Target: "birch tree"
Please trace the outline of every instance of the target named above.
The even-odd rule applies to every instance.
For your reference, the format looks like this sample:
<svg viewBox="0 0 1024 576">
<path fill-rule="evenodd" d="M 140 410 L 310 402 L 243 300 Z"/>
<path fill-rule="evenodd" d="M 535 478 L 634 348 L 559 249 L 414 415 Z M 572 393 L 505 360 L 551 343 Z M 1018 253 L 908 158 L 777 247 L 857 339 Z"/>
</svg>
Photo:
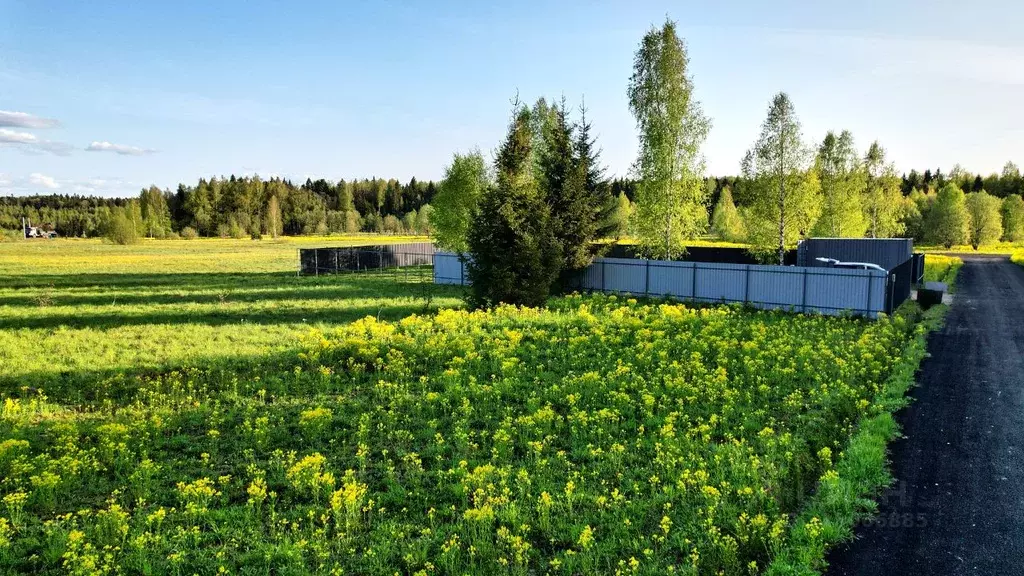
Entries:
<svg viewBox="0 0 1024 576">
<path fill-rule="evenodd" d="M 639 242 L 648 254 L 661 258 L 671 258 L 683 252 L 685 241 L 700 236 L 707 228 L 706 191 L 703 185 L 704 162 L 700 149 L 707 136 L 710 125 L 693 93 L 693 83 L 688 73 L 689 60 L 685 43 L 678 35 L 675 22 L 667 20 L 661 28 L 653 28 L 644 36 L 634 58 L 634 69 L 628 91 L 630 109 L 635 118 L 639 132 L 639 153 L 633 169 L 638 181 L 634 222 Z"/>
<path fill-rule="evenodd" d="M 818 149 L 815 164 L 821 184 L 822 200 L 822 211 L 814 230 L 815 235 L 837 238 L 846 237 L 860 237 L 864 235 L 866 225 L 861 206 L 861 198 L 865 184 L 851 133 L 845 130 L 837 137 L 832 131 L 828 132 Z"/>
<path fill-rule="evenodd" d="M 867 221 L 867 235 L 872 238 L 892 237 L 903 233 L 903 225 L 901 219 L 903 204 L 903 196 L 900 188 L 901 180 L 893 164 L 886 162 L 886 151 L 877 140 L 872 143 L 864 157 L 864 168 L 866 179 L 863 201 L 864 210 Z"/>
<path fill-rule="evenodd" d="M 1001 200 L 983 190 L 966 195 L 966 205 L 970 218 L 970 237 L 972 247 L 976 250 L 982 245 L 994 243 L 999 240 L 1003 233 L 1001 209 Z"/>
<path fill-rule="evenodd" d="M 970 239 L 970 217 L 967 210 L 965 194 L 959 186 L 952 182 L 948 182 L 938 191 L 934 202 L 929 212 L 926 236 L 930 241 L 948 248 L 967 243 Z"/>
<path fill-rule="evenodd" d="M 808 234 L 820 209 L 820 185 L 814 170 L 808 170 L 810 151 L 803 145 L 800 125 L 790 98 L 783 92 L 773 98 L 759 137 L 742 161 L 743 176 L 749 182 L 748 189 L 750 204 L 746 221 L 748 238 L 755 253 L 766 255 L 774 251 L 779 264 L 783 264 L 786 246 L 793 244 L 802 236 Z"/>
<path fill-rule="evenodd" d="M 466 240 L 470 224 L 476 213 L 479 199 L 490 184 L 486 164 L 482 154 L 477 149 L 467 154 L 455 154 L 451 163 L 445 170 L 445 175 L 438 192 L 433 201 L 433 209 L 428 214 L 430 225 L 435 230 L 435 241 L 440 248 L 462 254 L 467 250 Z"/>
<path fill-rule="evenodd" d="M 1002 212 L 1004 239 L 1009 242 L 1019 242 L 1024 241 L 1024 201 L 1020 195 L 1015 194 L 1011 194 L 1004 199 L 1001 208 Z"/>
</svg>

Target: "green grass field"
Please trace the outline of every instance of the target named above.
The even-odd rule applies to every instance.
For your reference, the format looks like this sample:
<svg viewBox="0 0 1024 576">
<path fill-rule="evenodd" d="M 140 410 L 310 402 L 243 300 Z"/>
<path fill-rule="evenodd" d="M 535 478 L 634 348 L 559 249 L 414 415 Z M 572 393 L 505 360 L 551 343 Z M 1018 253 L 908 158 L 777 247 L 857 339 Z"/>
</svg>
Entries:
<svg viewBox="0 0 1024 576">
<path fill-rule="evenodd" d="M 407 284 L 387 274 L 323 276 L 314 278 L 296 276 L 298 246 L 341 246 L 382 242 L 381 237 L 347 237 L 255 242 L 248 240 L 145 241 L 134 246 L 119 246 L 92 240 L 70 240 L 0 243 L 0 379 L 7 389 L 14 384 L 50 388 L 54 382 L 88 379 L 100 373 L 202 364 L 221 358 L 237 360 L 294 347 L 298 336 L 312 328 L 348 322 L 368 315 L 393 320 L 424 309 L 460 305 L 458 290 L 430 284 Z M 422 239 L 393 237 L 382 241 L 398 242 Z"/>
<path fill-rule="evenodd" d="M 820 567 L 825 548 L 848 535 L 854 520 L 870 508 L 864 499 L 886 481 L 883 445 L 897 430 L 888 413 L 900 404 L 924 349 L 919 311 L 913 305 L 879 322 L 581 295 L 553 299 L 547 309 L 461 310 L 460 290 L 392 272 L 297 278 L 296 246 L 366 243 L 367 237 L 268 242 L 213 240 L 148 242 L 126 247 L 88 241 L 0 243 L 0 573 L 100 575 L 111 574 L 409 574 L 419 576 L 467 574 L 790 574 Z"/>
</svg>

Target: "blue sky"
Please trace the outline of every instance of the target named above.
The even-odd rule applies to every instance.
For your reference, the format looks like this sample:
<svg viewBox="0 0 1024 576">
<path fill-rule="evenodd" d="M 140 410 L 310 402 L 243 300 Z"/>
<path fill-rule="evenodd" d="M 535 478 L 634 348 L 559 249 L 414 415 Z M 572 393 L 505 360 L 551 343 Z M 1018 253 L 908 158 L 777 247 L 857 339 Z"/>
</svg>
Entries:
<svg viewBox="0 0 1024 576">
<path fill-rule="evenodd" d="M 808 142 L 819 141 L 827 130 L 851 129 L 861 149 L 877 137 L 901 170 L 962 166 L 972 171 L 994 172 L 1009 159 L 1024 165 L 1024 5 L 1012 1 L 768 2 L 458 2 L 443 0 L 416 2 L 183 1 L 171 2 L 0 0 L 0 155 L 0 194 L 59 193 L 130 195 L 151 184 L 169 188 L 208 175 L 254 173 L 270 176 L 439 178 L 453 151 L 478 147 L 489 155 L 506 130 L 511 98 L 564 97 L 575 106 L 584 95 L 610 174 L 626 175 L 636 150 L 636 133 L 625 95 L 634 51 L 645 30 L 671 16 L 688 42 L 695 89 L 714 125 L 704 149 L 710 174 L 736 174 L 741 156 L 757 136 L 771 95 L 783 89 L 792 96 Z"/>
</svg>

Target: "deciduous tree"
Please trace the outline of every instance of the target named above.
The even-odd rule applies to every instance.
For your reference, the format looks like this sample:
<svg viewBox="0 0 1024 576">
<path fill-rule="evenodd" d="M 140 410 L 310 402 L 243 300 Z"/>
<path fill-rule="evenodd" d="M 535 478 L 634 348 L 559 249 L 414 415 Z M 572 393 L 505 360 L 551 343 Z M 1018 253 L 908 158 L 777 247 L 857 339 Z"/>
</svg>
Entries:
<svg viewBox="0 0 1024 576">
<path fill-rule="evenodd" d="M 786 93 L 779 93 L 773 98 L 759 137 L 742 162 L 744 178 L 748 181 L 747 192 L 750 202 L 746 224 L 748 238 L 755 252 L 765 257 L 774 250 L 779 264 L 783 264 L 786 246 L 794 244 L 802 235 L 808 233 L 816 211 L 820 206 L 820 184 L 816 186 L 817 177 L 808 170 L 809 152 L 802 142 L 800 125 L 791 101 Z"/>
<path fill-rule="evenodd" d="M 707 226 L 706 197 L 703 182 L 704 163 L 700 150 L 711 125 L 693 95 L 693 83 L 688 72 L 688 57 L 685 43 L 678 35 L 674 21 L 667 20 L 661 28 L 652 28 L 644 37 L 634 59 L 634 69 L 628 92 L 630 106 L 640 133 L 639 154 L 633 168 L 638 180 L 634 226 L 641 245 L 652 257 L 672 258 L 683 251 L 685 241 L 703 233 Z"/>
<path fill-rule="evenodd" d="M 929 214 L 927 225 L 927 237 L 929 241 L 949 248 L 955 245 L 966 244 L 970 239 L 970 218 L 967 210 L 965 194 L 959 185 L 949 181 L 938 192 Z"/>
<path fill-rule="evenodd" d="M 1002 228 L 1001 203 L 999 199 L 983 190 L 966 195 L 966 204 L 968 213 L 970 217 L 970 241 L 972 246 L 976 251 L 981 245 L 994 243 L 999 240 L 1003 232 Z"/>
<path fill-rule="evenodd" d="M 445 175 L 433 203 L 433 210 L 429 213 L 430 223 L 434 233 L 435 241 L 438 247 L 458 253 L 464 253 L 467 248 L 467 233 L 475 216 L 480 198 L 490 185 L 487 169 L 483 156 L 477 149 L 467 154 L 455 154 L 451 163 L 445 170 Z"/>
<path fill-rule="evenodd" d="M 266 213 L 266 227 L 267 231 L 273 238 L 277 238 L 281 232 L 281 212 L 278 197 L 273 195 L 269 197 Z"/>
<path fill-rule="evenodd" d="M 633 206 L 624 192 L 620 192 L 618 196 L 610 198 L 611 209 L 607 211 L 608 216 L 602 228 L 607 231 L 607 237 L 613 238 L 617 241 L 629 234 L 629 223 L 633 210 Z"/>
<path fill-rule="evenodd" d="M 867 220 L 867 235 L 872 238 L 884 238 L 897 236 L 903 232 L 901 216 L 904 204 L 901 189 L 901 179 L 898 175 L 893 164 L 886 162 L 886 152 L 876 139 L 871 145 L 864 157 L 864 170 L 867 178 L 863 199 L 864 212 Z"/>
<path fill-rule="evenodd" d="M 711 230 L 717 237 L 730 242 L 742 242 L 745 238 L 744 223 L 733 201 L 732 194 L 729 187 L 724 187 L 721 192 L 718 201 L 715 206 L 711 222 Z"/>
<path fill-rule="evenodd" d="M 1003 239 L 1008 242 L 1024 242 L 1024 200 L 1019 194 L 1012 194 L 1004 199 L 1002 203 L 1003 235 Z"/>
<path fill-rule="evenodd" d="M 826 135 L 817 152 L 815 163 L 821 184 L 822 198 L 822 209 L 814 230 L 814 235 L 838 238 L 843 237 L 860 237 L 864 235 L 866 224 L 861 205 L 861 198 L 865 185 L 864 174 L 860 167 L 851 133 L 847 130 L 836 136 L 831 130 Z"/>
</svg>

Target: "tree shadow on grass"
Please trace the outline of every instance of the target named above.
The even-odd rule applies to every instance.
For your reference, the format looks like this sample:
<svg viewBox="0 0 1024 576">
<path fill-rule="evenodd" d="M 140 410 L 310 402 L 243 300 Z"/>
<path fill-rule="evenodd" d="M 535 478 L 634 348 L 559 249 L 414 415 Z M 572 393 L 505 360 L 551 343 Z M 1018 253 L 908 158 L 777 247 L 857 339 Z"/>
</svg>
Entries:
<svg viewBox="0 0 1024 576">
<path fill-rule="evenodd" d="M 37 370 L 15 375 L 0 375 L 0 394 L 14 398 L 29 398 L 43 392 L 51 402 L 73 409 L 87 409 L 101 406 L 125 406 L 137 400 L 141 382 L 174 373 L 201 375 L 204 385 L 216 382 L 230 382 L 239 378 L 251 379 L 256 376 L 289 375 L 301 362 L 299 354 L 302 350 L 297 340 L 294 347 L 274 353 L 223 357 L 203 357 L 132 368 L 118 367 L 59 371 Z"/>
<path fill-rule="evenodd" d="M 193 273 L 139 274 L 81 274 L 11 275 L 0 278 L 0 290 L 30 290 L 53 289 L 57 290 L 108 289 L 124 290 L 137 289 L 158 289 L 184 291 L 226 290 L 244 288 L 269 288 L 350 285 L 381 289 L 413 281 L 428 282 L 432 280 L 430 273 L 419 270 L 350 273 L 314 276 L 298 276 L 293 273 Z M 5 300 L 0 303 L 9 303 Z"/>
<path fill-rule="evenodd" d="M 25 307 L 71 306 L 81 307 L 70 314 L 41 312 L 0 318 L 0 329 L 45 329 L 61 327 L 110 328 L 129 325 L 192 323 L 219 325 L 247 322 L 252 323 L 348 322 L 368 315 L 394 319 L 419 311 L 438 299 L 460 297 L 462 288 L 423 282 L 406 282 L 409 276 L 393 272 L 389 274 L 366 273 L 315 277 L 300 277 L 284 274 L 173 274 L 46 276 L 24 276 L 9 278 L 0 283 L 0 290 L 6 290 L 7 295 L 0 296 L 0 306 Z M 94 306 L 123 306 L 127 309 L 89 310 Z M 241 306 L 237 304 L 274 303 L 267 307 Z"/>
<path fill-rule="evenodd" d="M 383 320 L 396 320 L 413 314 L 430 312 L 433 308 L 427 308 L 427 300 L 404 297 L 388 303 L 383 299 L 379 305 L 366 305 L 342 307 L 329 307 L 319 306 L 314 302 L 306 306 L 292 308 L 259 310 L 239 309 L 229 309 L 206 311 L 172 310 L 146 311 L 135 314 L 83 314 L 77 313 L 72 316 L 34 317 L 7 319 L 0 320 L 0 330 L 34 329 L 77 328 L 108 329 L 131 326 L 199 324 L 211 326 L 220 326 L 246 323 L 260 325 L 264 324 L 347 323 L 368 316 L 373 316 Z"/>
</svg>

